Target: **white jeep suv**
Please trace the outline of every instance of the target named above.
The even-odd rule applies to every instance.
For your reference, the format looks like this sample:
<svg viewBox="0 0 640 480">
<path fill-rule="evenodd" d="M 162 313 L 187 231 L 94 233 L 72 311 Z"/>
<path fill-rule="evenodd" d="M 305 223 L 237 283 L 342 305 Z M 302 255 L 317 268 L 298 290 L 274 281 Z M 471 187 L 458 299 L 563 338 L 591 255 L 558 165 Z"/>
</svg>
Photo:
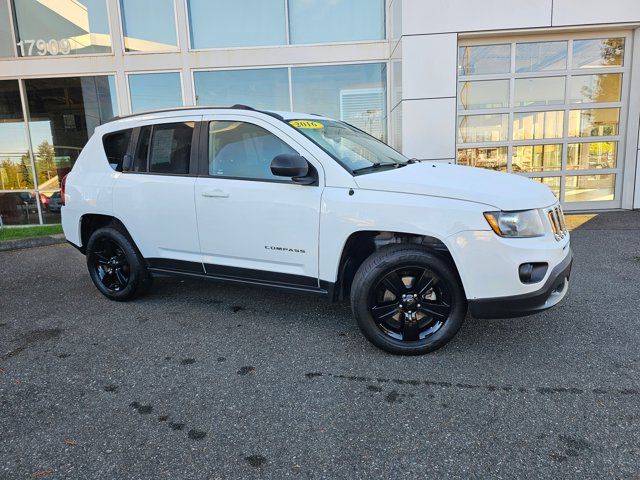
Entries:
<svg viewBox="0 0 640 480">
<path fill-rule="evenodd" d="M 520 176 L 466 167 L 409 160 L 377 139 L 343 122 L 316 115 L 261 111 L 240 105 L 229 108 L 190 108 L 154 112 L 115 119 L 97 128 L 63 183 L 62 223 L 67 240 L 84 253 L 91 278 L 100 292 L 112 300 L 129 300 L 149 289 L 154 275 L 174 274 L 323 295 L 333 301 L 348 298 L 362 333 L 378 347 L 397 354 L 423 354 L 445 345 L 458 331 L 468 310 L 477 318 L 517 317 L 544 310 L 557 304 L 567 294 L 572 256 L 562 211 L 549 187 Z"/>
</svg>

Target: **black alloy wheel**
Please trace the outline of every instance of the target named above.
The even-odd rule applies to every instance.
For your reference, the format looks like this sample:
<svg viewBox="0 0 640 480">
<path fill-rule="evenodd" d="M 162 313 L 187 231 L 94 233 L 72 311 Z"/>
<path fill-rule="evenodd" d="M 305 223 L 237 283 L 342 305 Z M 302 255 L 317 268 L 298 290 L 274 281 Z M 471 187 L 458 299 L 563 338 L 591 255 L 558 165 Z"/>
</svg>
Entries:
<svg viewBox="0 0 640 480">
<path fill-rule="evenodd" d="M 456 335 L 464 320 L 467 310 L 466 296 L 454 263 L 442 254 L 416 244 L 392 244 L 381 247 L 363 262 L 355 275 L 351 289 L 351 305 L 360 329 L 367 339 L 380 348 L 390 353 L 404 355 L 418 355 L 431 352 L 445 345 Z"/>
<path fill-rule="evenodd" d="M 131 267 L 123 250 L 114 240 L 105 237 L 101 237 L 97 243 L 96 248 L 93 252 L 94 260 L 94 266 L 97 276 L 107 290 L 114 293 L 119 292 L 125 289 L 129 283 Z"/>
<path fill-rule="evenodd" d="M 386 274 L 378 283 L 371 293 L 369 304 L 372 316 L 379 329 L 388 336 L 396 340 L 407 342 L 412 342 L 422 340 L 440 330 L 449 318 L 451 311 L 451 295 L 446 286 L 434 272 L 422 266 L 416 265 L 395 270 Z"/>
<path fill-rule="evenodd" d="M 148 291 L 152 283 L 152 278 L 147 269 L 144 259 L 126 231 L 116 226 L 109 226 L 98 229 L 91 235 L 86 248 L 86 261 L 91 279 L 99 291 L 111 300 L 122 301 L 130 300 Z"/>
</svg>

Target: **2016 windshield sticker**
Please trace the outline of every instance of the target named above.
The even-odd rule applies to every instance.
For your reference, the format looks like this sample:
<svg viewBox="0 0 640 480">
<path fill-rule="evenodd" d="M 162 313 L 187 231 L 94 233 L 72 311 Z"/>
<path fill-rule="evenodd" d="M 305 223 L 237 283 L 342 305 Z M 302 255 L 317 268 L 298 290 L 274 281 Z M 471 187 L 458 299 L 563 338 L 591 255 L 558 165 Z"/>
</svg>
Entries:
<svg viewBox="0 0 640 480">
<path fill-rule="evenodd" d="M 288 122 L 293 126 L 293 127 L 303 129 L 320 129 L 325 128 L 323 124 L 318 122 L 307 120 L 296 120 Z"/>
</svg>

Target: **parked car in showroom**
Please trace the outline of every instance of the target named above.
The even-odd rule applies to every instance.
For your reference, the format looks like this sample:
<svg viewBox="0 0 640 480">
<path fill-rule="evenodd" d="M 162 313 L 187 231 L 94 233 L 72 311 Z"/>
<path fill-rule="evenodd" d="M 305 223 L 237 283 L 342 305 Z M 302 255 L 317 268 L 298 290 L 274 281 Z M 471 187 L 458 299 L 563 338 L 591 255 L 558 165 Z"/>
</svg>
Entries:
<svg viewBox="0 0 640 480">
<path fill-rule="evenodd" d="M 547 186 L 520 176 L 460 166 L 410 160 L 377 139 L 345 123 L 318 115 L 262 111 L 239 105 L 229 108 L 189 108 L 138 114 L 114 120 L 97 128 L 63 183 L 62 225 L 67 239 L 85 254 L 89 273 L 98 290 L 112 300 L 129 300 L 148 290 L 154 275 L 180 275 L 322 295 L 333 301 L 349 298 L 361 332 L 376 346 L 396 354 L 424 354 L 443 346 L 456 335 L 468 311 L 477 318 L 514 317 L 538 312 L 557 305 L 567 294 L 572 261 L 569 236 L 559 202 Z"/>
</svg>

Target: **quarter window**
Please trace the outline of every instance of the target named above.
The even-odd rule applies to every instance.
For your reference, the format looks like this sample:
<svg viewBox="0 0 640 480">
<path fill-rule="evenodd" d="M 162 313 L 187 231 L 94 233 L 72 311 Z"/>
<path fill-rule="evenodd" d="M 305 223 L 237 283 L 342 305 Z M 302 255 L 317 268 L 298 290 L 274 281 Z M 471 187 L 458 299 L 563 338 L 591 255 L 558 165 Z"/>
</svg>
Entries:
<svg viewBox="0 0 640 480">
<path fill-rule="evenodd" d="M 281 154 L 298 154 L 295 150 L 282 140 L 265 129 L 256 125 L 243 122 L 229 121 L 212 121 L 209 126 L 209 175 L 217 176 L 263 180 L 283 180 L 283 178 L 271 174 L 270 166 L 274 157 Z"/>
<path fill-rule="evenodd" d="M 192 138 L 195 124 L 192 122 L 186 122 L 182 123 L 162 124 L 153 126 L 149 151 L 149 172 L 154 173 L 177 174 L 188 174 L 190 159 Z"/>
<path fill-rule="evenodd" d="M 103 144 L 108 162 L 113 169 L 117 171 L 122 171 L 122 164 L 124 156 L 126 155 L 130 140 L 132 129 L 122 131 L 113 133 L 104 136 L 103 140 Z"/>
</svg>

